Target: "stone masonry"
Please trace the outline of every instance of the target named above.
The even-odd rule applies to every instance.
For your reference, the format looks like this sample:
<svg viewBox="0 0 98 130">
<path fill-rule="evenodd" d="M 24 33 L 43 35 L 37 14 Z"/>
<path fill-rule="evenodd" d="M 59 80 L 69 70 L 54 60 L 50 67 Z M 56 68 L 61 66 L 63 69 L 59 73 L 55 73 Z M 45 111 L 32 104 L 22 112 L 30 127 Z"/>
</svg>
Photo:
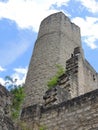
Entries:
<svg viewBox="0 0 98 130">
<path fill-rule="evenodd" d="M 26 98 L 25 98 L 21 115 L 21 121 L 27 124 L 27 128 L 31 130 L 40 130 L 41 127 L 44 127 L 44 130 L 98 130 L 98 74 L 85 58 L 84 55 L 81 43 L 80 31 L 79 27 L 70 21 L 70 19 L 61 12 L 59 12 L 49 16 L 43 20 L 40 26 L 38 37 L 36 41 L 34 50 L 33 55 L 31 59 L 25 85 Z M 56 74 L 57 70 L 56 65 L 60 65 L 65 68 L 65 73 L 59 77 L 57 85 L 50 89 L 48 89 L 47 84 L 50 78 Z"/>
<path fill-rule="evenodd" d="M 80 30 L 78 26 L 77 26 L 73 23 L 71 23 L 70 19 L 67 17 L 61 12 L 59 12 L 51 15 L 43 20 L 40 26 L 40 27 L 37 40 L 36 41 L 34 50 L 29 67 L 29 68 L 26 80 L 25 88 L 26 96 L 27 94 L 25 101 L 24 106 L 27 106 L 32 105 L 37 103 L 42 104 L 43 102 L 42 98 L 44 94 L 47 89 L 47 82 L 56 72 L 56 66 L 57 64 L 62 65 L 65 69 L 65 65 L 67 58 L 68 60 L 75 47 L 80 47 L 82 53 L 81 41 L 80 36 Z"/>
<path fill-rule="evenodd" d="M 43 98 L 45 101 L 45 106 L 49 106 L 60 103 L 64 101 L 66 101 L 75 97 L 79 95 L 78 82 L 78 78 L 79 64 L 78 60 L 80 55 L 80 48 L 78 47 L 74 49 L 74 53 L 70 56 L 72 57 L 66 61 L 66 72 L 62 75 L 59 77 L 58 84 L 54 87 L 51 89 L 47 90 Z"/>
<path fill-rule="evenodd" d="M 11 119 L 10 114 L 12 113 L 10 113 L 11 99 L 12 98 L 10 92 L 8 90 L 7 91 L 5 87 L 0 84 L 0 130 L 15 130 L 15 128 Z"/>
<path fill-rule="evenodd" d="M 21 120 L 27 123 L 28 125 L 28 129 L 31 130 L 40 130 L 40 128 L 43 128 L 45 130 L 98 130 L 98 89 L 96 90 L 95 90 L 80 96 L 72 99 L 55 105 L 51 105 L 50 107 L 45 107 L 36 105 L 34 106 L 30 106 L 26 108 L 23 109 L 21 117 Z"/>
</svg>

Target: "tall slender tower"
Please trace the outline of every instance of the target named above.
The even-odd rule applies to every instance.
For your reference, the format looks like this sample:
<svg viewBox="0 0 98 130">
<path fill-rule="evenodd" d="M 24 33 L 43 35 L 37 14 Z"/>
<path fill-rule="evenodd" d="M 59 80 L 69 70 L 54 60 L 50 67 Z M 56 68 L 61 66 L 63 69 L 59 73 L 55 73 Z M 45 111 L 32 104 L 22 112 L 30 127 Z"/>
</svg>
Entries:
<svg viewBox="0 0 98 130">
<path fill-rule="evenodd" d="M 79 47 L 82 49 L 81 44 L 80 31 L 79 27 L 70 21 L 70 19 L 61 12 L 60 12 L 53 14 L 44 19 L 41 23 L 37 39 L 35 43 L 35 45 L 33 53 L 29 67 L 26 80 L 25 87 L 26 97 L 24 105 L 25 107 L 36 104 L 42 104 L 43 102 L 43 96 L 45 92 L 47 89 L 47 82 L 56 72 L 56 64 L 62 65 L 65 69 L 65 64 L 67 59 L 69 58 L 71 54 L 74 50 L 74 48 L 78 46 Z"/>
</svg>

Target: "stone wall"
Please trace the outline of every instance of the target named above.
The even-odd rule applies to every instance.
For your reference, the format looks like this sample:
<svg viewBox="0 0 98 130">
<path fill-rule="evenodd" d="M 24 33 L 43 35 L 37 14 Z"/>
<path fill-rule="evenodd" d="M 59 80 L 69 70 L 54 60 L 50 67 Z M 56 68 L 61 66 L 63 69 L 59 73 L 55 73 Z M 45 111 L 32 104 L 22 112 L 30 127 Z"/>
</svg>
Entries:
<svg viewBox="0 0 98 130">
<path fill-rule="evenodd" d="M 10 117 L 11 116 L 10 113 L 11 115 L 10 107 L 12 103 L 11 102 L 11 97 L 12 99 L 10 92 L 8 90 L 7 91 L 5 87 L 0 84 L 0 130 L 15 130 L 15 128 L 12 121 Z"/>
<path fill-rule="evenodd" d="M 32 125 L 32 129 L 35 130 L 39 130 L 40 127 L 43 127 L 47 129 L 48 130 L 97 130 L 98 128 L 98 88 L 97 90 L 87 93 L 78 97 L 72 99 L 65 102 L 63 102 L 57 105 L 53 105 L 50 107 L 46 108 L 42 106 L 42 107 L 37 106 L 29 108 L 25 108 L 24 112 L 23 112 L 21 117 L 23 117 L 24 121 L 28 121 L 30 125 L 31 123 Z"/>
<path fill-rule="evenodd" d="M 85 93 L 96 89 L 98 88 L 98 74 L 94 69 L 89 63 L 86 59 L 85 61 L 84 71 L 85 85 Z"/>
<path fill-rule="evenodd" d="M 43 95 L 44 102 L 42 105 L 38 104 L 33 105 L 29 106 L 23 108 L 21 116 L 21 120 L 27 124 L 27 129 L 34 130 L 38 130 L 42 127 L 46 130 L 93 130 L 97 130 L 98 128 L 98 89 L 95 89 L 98 87 L 97 83 L 98 83 L 97 74 L 95 71 L 87 61 L 82 56 L 81 48 L 80 47 L 76 47 L 70 57 L 66 62 L 66 69 L 65 73 L 61 76 L 59 77 L 58 84 L 52 88 L 46 91 Z M 92 86 L 93 88 L 90 87 Z"/>
<path fill-rule="evenodd" d="M 69 18 L 65 16 L 62 12 L 60 12 L 51 15 L 43 20 L 40 26 L 38 37 L 36 41 L 34 50 L 33 55 L 31 58 L 31 60 L 27 76 L 26 81 L 25 87 L 26 97 L 24 104 L 25 108 L 27 106 L 37 104 L 35 103 L 42 104 L 43 102 L 42 98 L 47 88 L 47 81 L 54 75 L 55 75 L 57 68 L 56 69 L 56 64 L 62 65 L 65 69 L 65 65 L 67 58 L 68 60 L 75 47 L 79 46 L 81 49 L 82 50 L 81 46 L 80 31 L 79 27 L 72 23 Z"/>
<path fill-rule="evenodd" d="M 29 67 L 25 85 L 26 98 L 25 98 L 21 115 L 21 121 L 27 125 L 27 129 L 34 130 L 39 130 L 40 127 L 45 127 L 49 130 L 97 130 L 98 128 L 98 90 L 98 74 L 88 62 L 84 57 L 84 54 L 81 45 L 80 31 L 79 27 L 72 23 L 71 22 L 68 17 L 67 17 L 61 12 L 49 16 L 43 20 L 40 26 L 38 37 L 36 41 L 34 50 Z M 48 91 L 47 85 L 47 81 L 53 76 L 54 76 L 57 70 L 56 67 L 57 64 L 62 65 L 66 70 L 65 72 L 59 79 L 57 86 Z"/>
</svg>

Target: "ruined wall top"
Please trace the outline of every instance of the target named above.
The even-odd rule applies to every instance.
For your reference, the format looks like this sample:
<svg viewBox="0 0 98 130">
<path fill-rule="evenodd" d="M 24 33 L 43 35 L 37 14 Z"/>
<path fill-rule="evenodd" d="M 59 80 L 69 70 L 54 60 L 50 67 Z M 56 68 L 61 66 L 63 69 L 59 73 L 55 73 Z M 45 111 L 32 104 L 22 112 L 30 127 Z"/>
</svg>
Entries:
<svg viewBox="0 0 98 130">
<path fill-rule="evenodd" d="M 35 45 L 33 53 L 29 67 L 25 85 L 25 90 L 27 97 L 26 95 L 24 106 L 28 106 L 32 104 L 37 104 L 35 103 L 42 104 L 43 102 L 43 96 L 45 92 L 47 89 L 47 83 L 50 78 L 55 75 L 55 74 L 57 70 L 56 65 L 59 64 L 64 68 L 65 68 L 66 60 L 68 60 L 76 47 L 78 47 L 80 48 L 80 52 L 82 52 L 81 37 L 80 36 L 80 28 L 76 25 L 70 21 L 70 20 L 64 13 L 60 12 L 59 12 L 49 16 L 42 21 L 40 26 L 38 36 Z M 82 53 L 80 54 L 83 55 Z"/>
<path fill-rule="evenodd" d="M 70 38 L 72 38 L 68 36 L 70 35 L 68 34 L 72 34 L 73 32 L 73 36 L 77 38 L 76 39 L 80 37 L 80 28 L 75 24 L 70 21 L 70 20 L 65 14 L 61 12 L 57 12 L 57 13 L 52 14 L 47 17 L 41 22 L 39 31 L 38 36 L 38 38 L 43 37 L 45 35 L 50 34 L 48 33 L 60 32 L 65 34 L 66 35 Z M 79 42 L 76 43 L 79 45 Z"/>
</svg>

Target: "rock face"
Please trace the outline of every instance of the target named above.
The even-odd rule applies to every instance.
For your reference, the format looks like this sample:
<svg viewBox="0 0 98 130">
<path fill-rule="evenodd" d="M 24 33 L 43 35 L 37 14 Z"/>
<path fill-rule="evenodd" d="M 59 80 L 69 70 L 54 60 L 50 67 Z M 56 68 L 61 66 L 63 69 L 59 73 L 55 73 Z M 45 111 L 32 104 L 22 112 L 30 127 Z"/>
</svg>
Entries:
<svg viewBox="0 0 98 130">
<path fill-rule="evenodd" d="M 15 130 L 12 120 L 11 121 L 10 115 L 11 113 L 10 112 L 11 98 L 10 92 L 6 90 L 6 88 L 4 86 L 0 85 L 0 130 Z"/>
</svg>

